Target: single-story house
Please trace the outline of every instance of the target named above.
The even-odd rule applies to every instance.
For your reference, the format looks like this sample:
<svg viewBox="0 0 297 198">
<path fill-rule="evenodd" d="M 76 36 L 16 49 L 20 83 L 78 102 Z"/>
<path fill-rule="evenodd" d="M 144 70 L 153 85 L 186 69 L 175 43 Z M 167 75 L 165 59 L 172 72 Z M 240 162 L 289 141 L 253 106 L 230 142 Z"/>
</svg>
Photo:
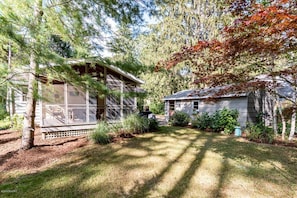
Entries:
<svg viewBox="0 0 297 198">
<path fill-rule="evenodd" d="M 217 87 L 213 88 L 208 88 L 197 90 L 186 90 L 178 92 L 172 95 L 168 96 L 164 98 L 165 106 L 165 115 L 167 122 L 171 115 L 176 111 L 181 111 L 185 112 L 191 116 L 205 112 L 211 114 L 218 110 L 225 108 L 230 109 L 234 109 L 238 110 L 239 114 L 238 121 L 241 127 L 245 128 L 247 123 L 255 123 L 260 113 L 262 114 L 266 125 L 271 125 L 272 121 L 273 112 L 273 108 L 274 104 L 271 98 L 270 94 L 262 90 L 246 92 L 239 92 L 221 95 L 222 96 L 218 96 L 214 95 L 223 87 Z M 207 99 L 212 98 L 212 101 Z"/>
<path fill-rule="evenodd" d="M 145 83 L 131 74 L 124 71 L 114 66 L 97 62 L 84 60 L 83 62 L 78 61 L 71 63 L 72 68 L 81 75 L 88 73 L 92 78 L 104 83 L 108 89 L 119 92 L 116 94 L 103 95 L 102 93 L 81 89 L 69 83 L 56 80 L 48 82 L 46 75 L 39 77 L 39 93 L 43 99 L 37 101 L 35 123 L 39 125 L 44 138 L 48 138 L 79 135 L 86 133 L 90 130 L 94 129 L 99 119 L 109 122 L 114 122 L 137 110 L 137 99 L 134 93 L 134 96 L 124 93 L 136 92 L 140 84 Z M 13 94 L 9 108 L 13 113 L 23 115 L 25 111 L 26 103 L 26 93 L 20 89 L 12 89 Z"/>
</svg>

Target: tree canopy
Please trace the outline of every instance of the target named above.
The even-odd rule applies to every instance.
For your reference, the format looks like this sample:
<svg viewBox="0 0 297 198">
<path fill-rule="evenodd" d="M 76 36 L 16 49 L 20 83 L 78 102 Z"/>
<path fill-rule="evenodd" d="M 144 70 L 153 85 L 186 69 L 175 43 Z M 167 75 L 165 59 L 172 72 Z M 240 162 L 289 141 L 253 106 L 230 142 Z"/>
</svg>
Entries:
<svg viewBox="0 0 297 198">
<path fill-rule="evenodd" d="M 144 11 L 149 12 L 153 9 L 154 1 L 137 1 L 133 2 L 126 0 L 115 1 L 95 0 L 82 1 L 78 0 L 44 0 L 22 1 L 14 1 L 2 0 L 0 4 L 1 9 L 0 14 L 0 42 L 2 49 L 6 46 L 13 46 L 12 56 L 7 81 L 11 75 L 16 75 L 15 68 L 23 70 L 24 66 L 29 65 L 24 71 L 29 74 L 29 78 L 27 92 L 27 106 L 24 120 L 23 139 L 22 148 L 26 149 L 33 146 L 35 106 L 38 98 L 37 83 L 37 78 L 40 72 L 45 72 L 40 70 L 40 65 L 60 65 L 60 67 L 47 67 L 48 74 L 64 80 L 71 78 L 71 81 L 85 82 L 77 75 L 71 69 L 67 63 L 69 57 L 76 58 L 82 58 L 97 55 L 96 52 L 104 47 L 97 41 L 104 40 L 105 35 L 110 35 L 112 31 L 110 20 L 117 24 L 131 24 L 141 22 Z M 2 58 L 1 63 L 7 65 L 6 58 Z M 90 78 L 84 78 L 89 80 L 93 80 Z"/>
<path fill-rule="evenodd" d="M 181 51 L 173 54 L 168 60 L 158 63 L 157 69 L 163 67 L 170 68 L 175 67 L 179 62 L 189 61 L 197 67 L 195 83 L 208 86 L 227 85 L 233 85 L 225 89 L 220 94 L 236 90 L 258 89 L 266 87 L 275 94 L 279 94 L 276 89 L 280 85 L 278 79 L 292 87 L 294 94 L 289 98 L 283 95 L 279 96 L 287 98 L 293 104 L 292 121 L 292 125 L 290 137 L 294 135 L 295 125 L 296 102 L 296 65 L 294 62 L 296 51 L 297 21 L 296 2 L 288 0 L 279 0 L 275 1 L 261 1 L 257 2 L 249 1 L 232 1 L 230 4 L 230 9 L 235 19 L 232 25 L 227 26 L 223 29 L 222 34 L 224 39 L 220 40 L 215 39 L 210 41 L 203 40 L 199 40 L 196 45 L 183 47 Z M 265 74 L 270 80 L 257 77 L 261 74 Z"/>
</svg>

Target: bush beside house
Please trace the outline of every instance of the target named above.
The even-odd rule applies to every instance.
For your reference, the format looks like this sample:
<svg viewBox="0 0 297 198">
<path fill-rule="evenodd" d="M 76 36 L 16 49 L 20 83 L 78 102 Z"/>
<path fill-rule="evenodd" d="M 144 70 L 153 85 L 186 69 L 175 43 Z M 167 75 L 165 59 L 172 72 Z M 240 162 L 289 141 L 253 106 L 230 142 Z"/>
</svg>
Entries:
<svg viewBox="0 0 297 198">
<path fill-rule="evenodd" d="M 225 108 L 221 110 L 218 110 L 213 114 L 210 115 L 209 113 L 205 112 L 200 115 L 199 115 L 192 120 L 192 126 L 202 130 L 207 130 L 215 132 L 225 131 L 223 132 L 230 135 L 234 130 L 235 126 L 239 125 L 238 121 L 237 120 L 239 115 L 237 110 L 230 110 Z"/>
<path fill-rule="evenodd" d="M 173 126 L 186 126 L 188 125 L 190 121 L 190 117 L 187 113 L 180 111 L 176 111 L 170 118 L 169 123 Z"/>
<path fill-rule="evenodd" d="M 159 126 L 157 120 L 139 116 L 140 115 L 132 114 L 125 118 L 120 122 L 112 124 L 109 124 L 104 121 L 99 122 L 97 125 L 96 129 L 91 133 L 89 137 L 94 143 L 105 144 L 109 143 L 111 142 L 113 138 L 120 137 L 131 137 L 133 133 L 134 134 L 139 134 L 151 131 L 157 130 Z"/>
</svg>

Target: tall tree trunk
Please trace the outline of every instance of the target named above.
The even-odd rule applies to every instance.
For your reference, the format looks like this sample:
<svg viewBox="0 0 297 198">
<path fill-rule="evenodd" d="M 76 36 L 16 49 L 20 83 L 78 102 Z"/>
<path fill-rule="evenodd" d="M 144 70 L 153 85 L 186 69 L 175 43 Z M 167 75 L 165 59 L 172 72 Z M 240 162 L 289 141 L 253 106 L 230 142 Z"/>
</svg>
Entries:
<svg viewBox="0 0 297 198">
<path fill-rule="evenodd" d="M 276 95 L 276 105 L 281 119 L 282 125 L 282 130 L 281 137 L 282 135 L 282 140 L 285 140 L 286 126 L 286 121 L 283 114 L 282 109 L 283 109 L 282 107 L 282 103 L 281 105 L 279 97 L 280 96 Z"/>
<path fill-rule="evenodd" d="M 278 134 L 277 119 L 277 108 L 278 110 L 277 100 L 276 93 L 273 100 L 273 124 L 272 122 L 273 126 L 273 130 L 275 134 L 276 137 Z"/>
<path fill-rule="evenodd" d="M 21 148 L 25 150 L 28 149 L 32 148 L 34 146 L 34 142 L 35 120 L 36 98 L 36 97 L 38 90 L 36 76 L 36 72 L 38 69 L 37 58 L 34 49 L 36 42 L 37 44 L 37 39 L 33 33 L 31 40 L 31 44 L 32 48 L 30 54 L 30 69 L 28 81 L 28 85 L 27 100 L 26 109 L 24 117 L 23 127 L 22 142 Z M 35 20 L 33 23 L 33 27 L 37 32 L 39 28 L 40 28 L 42 16 L 42 11 L 41 13 L 42 5 L 42 0 L 37 0 L 34 9 L 34 14 Z"/>
<path fill-rule="evenodd" d="M 9 114 L 10 120 L 11 122 L 12 118 L 11 120 L 13 113 L 14 115 L 13 106 L 11 105 L 14 105 L 12 99 L 13 101 L 12 94 L 12 90 L 9 86 L 8 84 L 7 86 L 7 90 L 6 105 L 6 109 Z M 8 47 L 8 56 L 7 60 L 8 66 L 8 71 L 11 72 L 11 43 L 9 40 Z"/>
<path fill-rule="evenodd" d="M 296 87 L 294 87 L 293 95 L 292 97 L 293 103 L 293 107 L 291 121 L 291 128 L 289 136 L 289 141 L 292 141 L 295 133 L 296 125 L 296 114 L 297 104 L 296 100 L 297 98 Z"/>
<path fill-rule="evenodd" d="M 291 128 L 289 137 L 289 141 L 292 141 L 295 133 L 296 125 L 296 104 L 293 105 L 293 110 L 291 120 Z"/>
<path fill-rule="evenodd" d="M 12 103 L 11 98 L 11 90 L 9 86 L 7 84 L 6 100 L 6 110 L 9 114 L 11 119 L 11 101 Z M 7 61 L 8 71 L 11 72 L 10 70 L 11 66 L 11 44 L 9 40 L 8 45 L 8 52 Z"/>
<path fill-rule="evenodd" d="M 24 149 L 29 149 L 33 147 L 34 145 L 34 140 L 35 120 L 35 114 L 36 104 L 35 93 L 37 89 L 36 76 L 36 68 L 37 70 L 36 58 L 34 53 L 32 50 L 30 58 L 30 70 L 28 82 L 28 86 L 27 99 L 26 109 L 24 117 L 23 127 L 22 142 L 21 148 Z"/>
</svg>

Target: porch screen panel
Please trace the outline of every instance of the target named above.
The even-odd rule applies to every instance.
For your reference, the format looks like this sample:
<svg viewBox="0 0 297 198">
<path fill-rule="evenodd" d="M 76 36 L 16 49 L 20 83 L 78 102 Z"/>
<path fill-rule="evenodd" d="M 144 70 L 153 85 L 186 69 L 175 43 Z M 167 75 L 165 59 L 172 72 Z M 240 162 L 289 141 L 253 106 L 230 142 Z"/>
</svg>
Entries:
<svg viewBox="0 0 297 198">
<path fill-rule="evenodd" d="M 87 122 L 87 113 L 86 96 L 85 92 L 84 92 L 81 90 L 70 85 L 68 85 L 67 90 L 68 108 L 68 112 L 69 118 L 68 120 L 69 124 L 74 123 L 83 123 Z"/>
<path fill-rule="evenodd" d="M 124 86 L 124 90 L 123 90 L 125 94 L 125 95 L 123 99 L 123 112 L 124 116 L 131 114 L 136 110 L 135 107 L 135 100 L 133 96 L 131 95 L 134 91 L 135 90 L 135 86 L 131 84 L 127 83 L 125 83 Z"/>
<path fill-rule="evenodd" d="M 89 96 L 89 122 L 96 122 L 97 120 L 96 116 L 97 108 L 97 94 L 94 94 L 90 93 Z"/>
<path fill-rule="evenodd" d="M 56 126 L 63 125 L 67 122 L 66 117 L 65 103 L 64 96 L 64 84 L 49 84 L 51 85 L 42 84 L 42 96 L 43 100 L 42 105 L 42 125 L 45 126 Z"/>
<path fill-rule="evenodd" d="M 106 111 L 106 116 L 107 120 L 111 121 L 114 120 L 119 120 L 121 117 L 121 99 L 119 94 L 113 94 L 106 97 L 106 104 L 107 108 Z M 106 76 L 107 86 L 110 90 L 116 91 L 119 93 L 121 90 L 121 82 L 120 78 L 111 74 L 109 74 Z"/>
</svg>

